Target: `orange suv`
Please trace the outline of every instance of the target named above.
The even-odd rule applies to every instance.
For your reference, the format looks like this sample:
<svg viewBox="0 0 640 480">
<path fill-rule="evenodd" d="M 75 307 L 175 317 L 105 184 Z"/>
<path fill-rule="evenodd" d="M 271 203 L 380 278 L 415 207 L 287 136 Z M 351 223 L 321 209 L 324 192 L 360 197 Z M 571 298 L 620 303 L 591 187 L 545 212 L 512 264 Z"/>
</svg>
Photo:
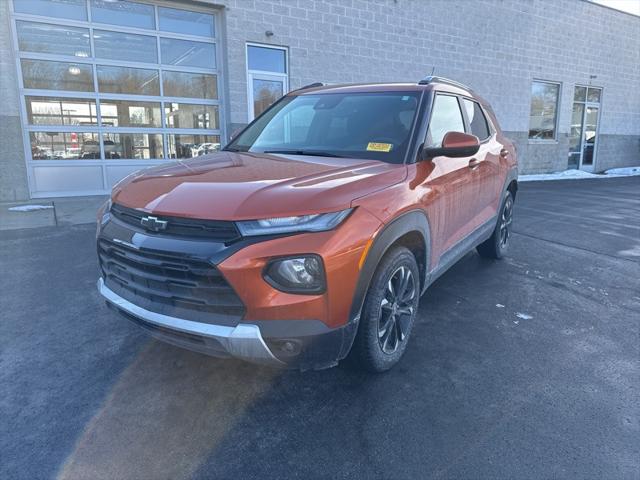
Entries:
<svg viewBox="0 0 640 480">
<path fill-rule="evenodd" d="M 331 367 L 348 355 L 369 371 L 385 371 L 398 362 L 406 349 L 416 317 L 420 297 L 432 282 L 473 247 L 484 257 L 501 258 L 508 247 L 517 182 L 515 147 L 504 137 L 490 106 L 464 85 L 439 77 L 428 77 L 417 83 L 326 86 L 316 83 L 287 94 L 239 133 L 222 151 L 137 172 L 115 186 L 111 198 L 98 214 L 97 245 L 101 275 L 97 285 L 107 304 L 161 340 L 207 354 L 302 369 Z"/>
</svg>

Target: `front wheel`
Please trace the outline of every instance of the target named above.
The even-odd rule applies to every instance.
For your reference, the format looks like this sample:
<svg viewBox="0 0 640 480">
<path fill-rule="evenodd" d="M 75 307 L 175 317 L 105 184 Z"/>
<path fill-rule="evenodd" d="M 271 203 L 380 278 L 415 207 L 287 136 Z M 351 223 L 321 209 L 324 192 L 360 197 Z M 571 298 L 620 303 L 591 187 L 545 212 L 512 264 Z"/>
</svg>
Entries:
<svg viewBox="0 0 640 480">
<path fill-rule="evenodd" d="M 375 273 L 365 300 L 358 330 L 350 356 L 361 368 L 374 372 L 380 372 L 388 370 L 398 362 L 404 353 L 414 324 L 420 296 L 419 273 L 414 255 L 406 247 L 397 247 L 388 252 L 383 258 Z"/>
<path fill-rule="evenodd" d="M 507 191 L 506 195 L 503 201 L 496 226 L 491 237 L 477 247 L 477 251 L 482 257 L 489 258 L 498 259 L 502 258 L 507 251 L 509 246 L 511 234 L 511 229 L 513 218 L 513 212 L 514 200 L 511 192 Z"/>
</svg>

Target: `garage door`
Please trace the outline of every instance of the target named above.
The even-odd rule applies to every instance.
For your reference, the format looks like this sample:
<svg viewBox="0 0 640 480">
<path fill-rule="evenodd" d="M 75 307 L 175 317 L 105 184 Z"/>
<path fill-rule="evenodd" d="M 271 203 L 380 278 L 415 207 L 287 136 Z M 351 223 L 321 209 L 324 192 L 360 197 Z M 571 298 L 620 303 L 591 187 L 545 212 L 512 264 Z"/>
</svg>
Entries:
<svg viewBox="0 0 640 480">
<path fill-rule="evenodd" d="M 198 10 L 173 3 L 152 3 L 100 0 L 12 0 L 12 23 L 20 87 L 25 150 L 31 193 L 35 197 L 108 193 L 113 184 L 132 171 L 169 160 L 198 156 L 219 149 L 223 125 L 220 96 L 221 74 L 219 67 L 218 19 L 214 11 L 208 9 Z"/>
</svg>

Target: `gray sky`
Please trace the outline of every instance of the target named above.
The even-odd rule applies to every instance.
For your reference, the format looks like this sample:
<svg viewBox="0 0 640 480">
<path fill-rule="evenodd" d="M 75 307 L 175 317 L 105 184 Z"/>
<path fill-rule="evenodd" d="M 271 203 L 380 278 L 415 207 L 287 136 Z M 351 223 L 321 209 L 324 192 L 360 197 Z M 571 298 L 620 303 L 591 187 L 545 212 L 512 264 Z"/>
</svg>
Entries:
<svg viewBox="0 0 640 480">
<path fill-rule="evenodd" d="M 640 16 L 640 0 L 592 0 L 593 2 L 601 4 L 613 8 Z"/>
</svg>

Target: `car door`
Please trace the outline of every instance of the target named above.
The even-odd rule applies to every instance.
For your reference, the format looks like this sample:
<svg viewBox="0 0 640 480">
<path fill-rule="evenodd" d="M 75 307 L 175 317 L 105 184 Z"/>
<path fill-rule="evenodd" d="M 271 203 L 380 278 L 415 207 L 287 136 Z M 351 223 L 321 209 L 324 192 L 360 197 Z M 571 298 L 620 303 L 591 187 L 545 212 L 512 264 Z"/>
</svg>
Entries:
<svg viewBox="0 0 640 480">
<path fill-rule="evenodd" d="M 473 181 L 475 173 L 469 165 L 471 157 L 452 158 L 438 155 L 429 161 L 433 163 L 433 169 L 427 181 L 429 188 L 435 193 L 425 198 L 425 208 L 429 213 L 436 250 L 440 255 L 465 237 L 469 233 L 468 226 L 475 214 L 473 192 Z M 459 102 L 458 96 L 446 93 L 438 92 L 434 99 L 425 143 L 425 147 L 440 147 L 446 132 L 465 132 L 465 124 L 461 106 Z"/>
<path fill-rule="evenodd" d="M 470 204 L 470 215 L 468 228 L 469 233 L 494 217 L 499 206 L 500 194 L 504 178 L 500 178 L 500 153 L 503 146 L 497 141 L 495 133 L 491 127 L 482 108 L 478 102 L 471 98 L 461 97 L 467 132 L 476 136 L 480 142 L 480 147 L 477 153 L 470 160 L 471 181 L 469 187 L 470 196 L 475 200 Z"/>
</svg>

